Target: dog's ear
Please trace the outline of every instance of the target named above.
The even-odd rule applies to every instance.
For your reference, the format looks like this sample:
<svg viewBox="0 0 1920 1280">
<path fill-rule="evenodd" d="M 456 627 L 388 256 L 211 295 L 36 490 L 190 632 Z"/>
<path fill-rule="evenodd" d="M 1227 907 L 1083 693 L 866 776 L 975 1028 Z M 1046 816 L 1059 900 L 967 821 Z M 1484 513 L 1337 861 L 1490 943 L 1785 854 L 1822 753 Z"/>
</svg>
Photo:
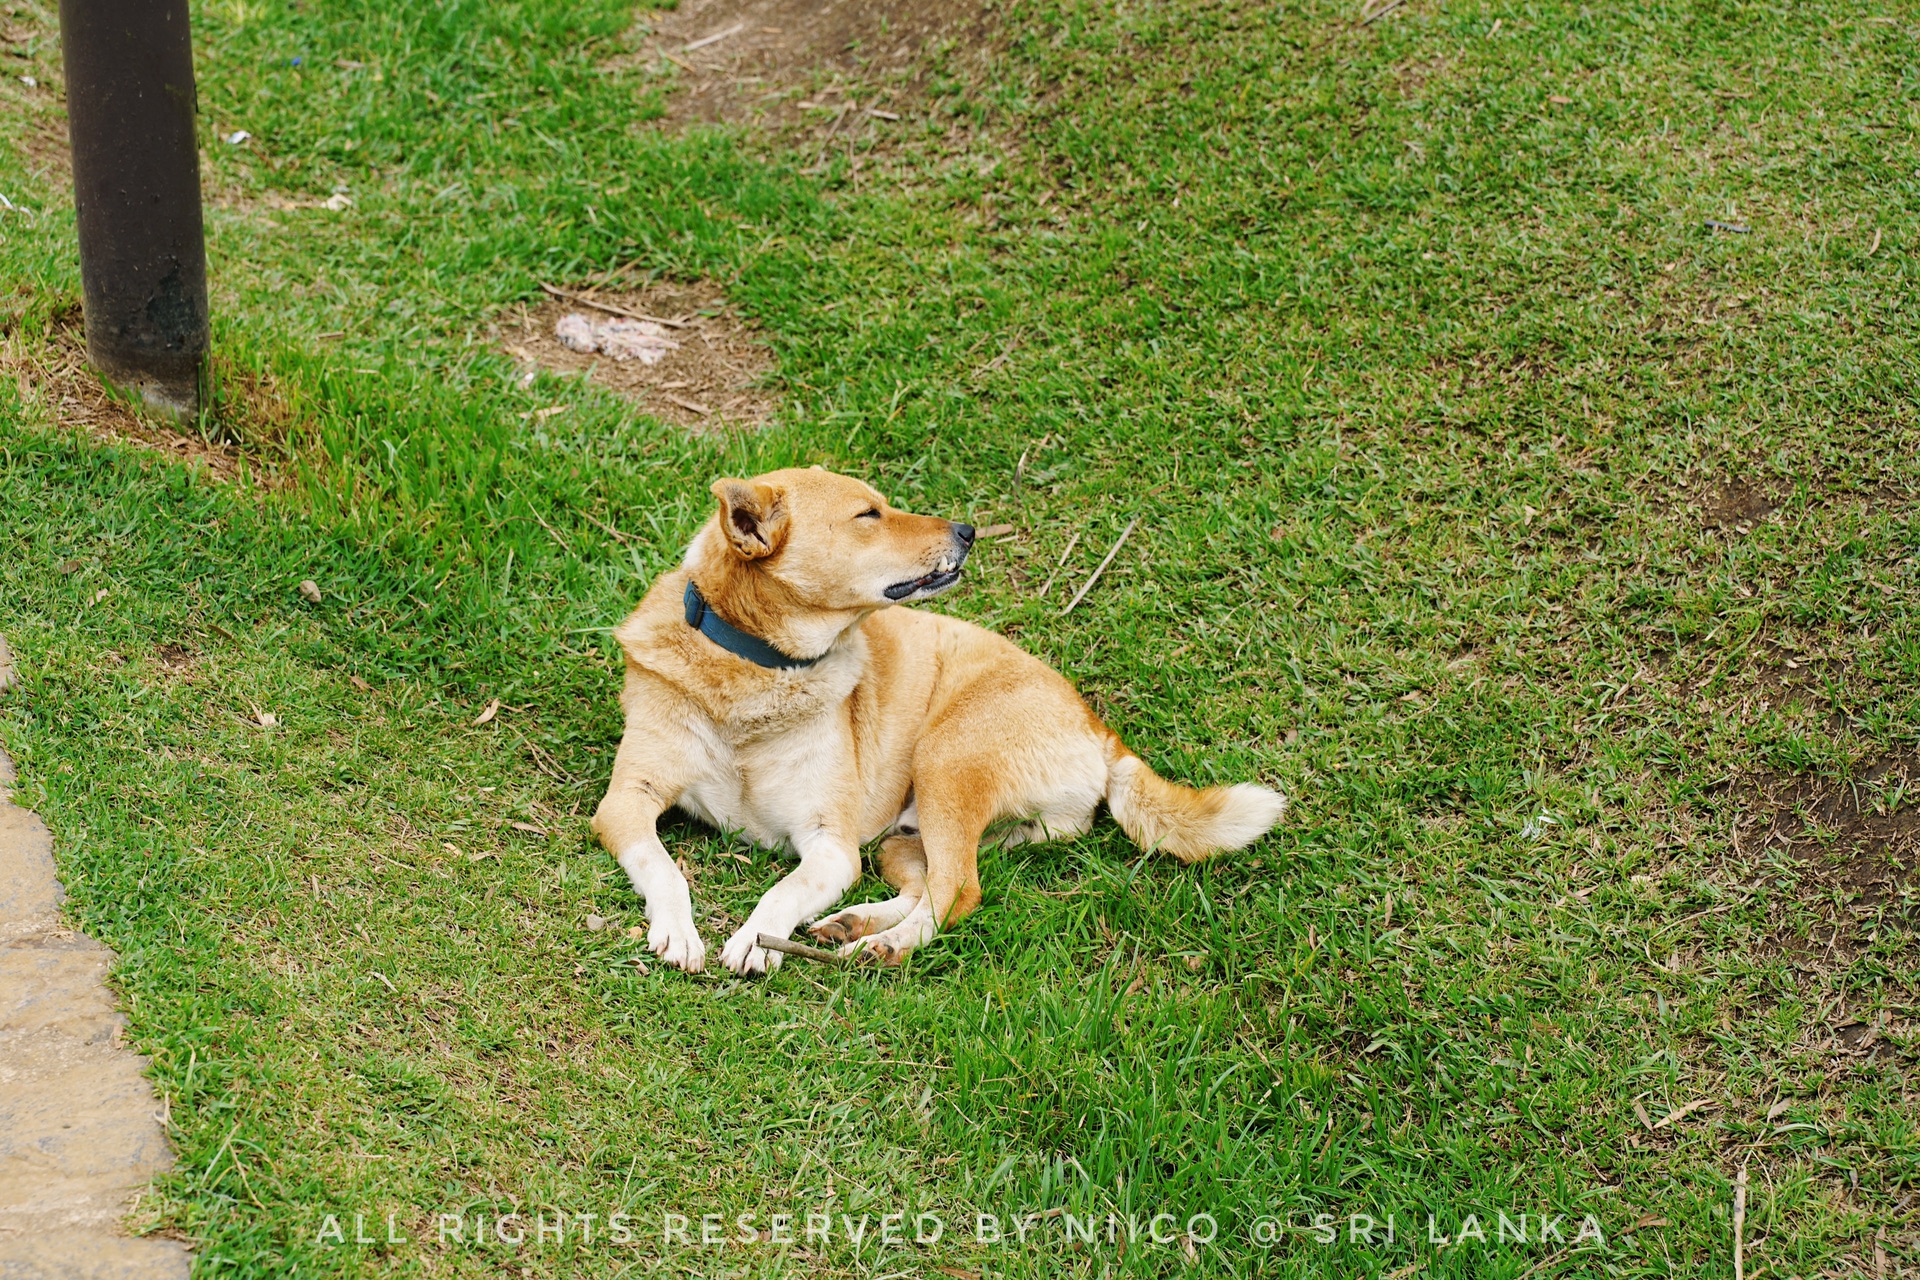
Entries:
<svg viewBox="0 0 1920 1280">
<path fill-rule="evenodd" d="M 772 555 L 783 545 L 789 523 L 789 514 L 784 492 L 762 482 L 722 479 L 713 483 L 712 490 L 720 505 L 720 528 L 733 552 L 742 559 L 753 560 Z"/>
</svg>

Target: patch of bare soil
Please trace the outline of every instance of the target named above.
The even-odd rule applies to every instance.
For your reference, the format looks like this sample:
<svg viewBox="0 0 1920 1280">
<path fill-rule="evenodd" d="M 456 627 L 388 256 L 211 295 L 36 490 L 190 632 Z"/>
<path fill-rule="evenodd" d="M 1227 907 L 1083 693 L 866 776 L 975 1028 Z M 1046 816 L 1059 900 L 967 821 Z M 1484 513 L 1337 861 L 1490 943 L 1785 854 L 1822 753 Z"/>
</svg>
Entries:
<svg viewBox="0 0 1920 1280">
<path fill-rule="evenodd" d="M 43 337 L 0 313 L 0 371 L 14 379 L 28 402 L 40 402 L 59 425 L 79 428 L 95 439 L 128 443 L 203 465 L 221 478 L 233 478 L 247 459 L 258 467 L 266 455 L 285 452 L 294 416 L 270 376 L 225 364 L 216 355 L 214 368 L 215 408 L 204 434 L 191 427 L 177 430 L 165 422 L 138 413 L 129 401 L 112 394 L 87 364 L 80 308 L 70 306 L 56 315 Z"/>
<path fill-rule="evenodd" d="M 1731 851 L 1748 874 L 1786 858 L 1799 868 L 1794 897 L 1817 918 L 1807 937 L 1781 932 L 1772 941 L 1783 949 L 1813 955 L 1827 953 L 1842 961 L 1857 955 L 1882 926 L 1912 929 L 1915 901 L 1920 898 L 1920 753 L 1872 759 L 1845 781 L 1802 773 L 1767 772 L 1751 777 L 1734 792 L 1739 807 L 1732 830 Z"/>
<path fill-rule="evenodd" d="M 809 110 L 829 110 L 836 121 L 855 112 L 887 112 L 920 89 L 929 56 L 943 50 L 978 51 L 991 45 L 998 16 L 986 0 L 686 0 L 676 9 L 643 16 L 652 28 L 638 52 L 624 59 L 630 65 L 672 64 L 681 74 L 667 101 L 666 125 L 706 122 L 779 123 L 805 119 Z M 805 103 L 801 92 L 835 81 L 856 83 L 866 91 L 858 95 L 844 92 L 832 102 Z"/>
<path fill-rule="evenodd" d="M 700 432 L 764 425 L 777 401 L 766 385 L 773 366 L 770 353 L 751 325 L 732 311 L 723 292 L 713 284 L 657 281 L 635 291 L 567 289 L 571 297 L 551 297 L 537 306 L 519 308 L 501 317 L 493 327 L 500 346 L 526 369 L 585 375 L 600 386 L 632 399 L 651 415 Z M 633 319 L 656 323 L 671 344 L 655 363 L 577 351 L 561 343 L 555 328 L 569 314 L 594 320 Z"/>
<path fill-rule="evenodd" d="M 1742 477 L 1732 477 L 1703 493 L 1697 500 L 1704 526 L 1709 529 L 1719 529 L 1745 534 L 1780 507 L 1778 502 L 1761 484 Z"/>
</svg>

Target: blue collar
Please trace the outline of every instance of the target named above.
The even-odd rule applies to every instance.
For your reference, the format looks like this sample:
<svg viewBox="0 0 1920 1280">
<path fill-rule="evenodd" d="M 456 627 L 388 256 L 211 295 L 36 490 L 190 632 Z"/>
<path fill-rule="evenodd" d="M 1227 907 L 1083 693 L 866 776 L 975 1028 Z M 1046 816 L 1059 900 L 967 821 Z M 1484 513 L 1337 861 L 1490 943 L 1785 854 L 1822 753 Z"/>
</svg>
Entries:
<svg viewBox="0 0 1920 1280">
<path fill-rule="evenodd" d="M 775 669 L 809 667 L 819 661 L 819 657 L 801 659 L 789 656 L 773 646 L 729 624 L 710 608 L 693 581 L 689 577 L 684 594 L 685 621 L 722 648 L 763 667 Z"/>
</svg>

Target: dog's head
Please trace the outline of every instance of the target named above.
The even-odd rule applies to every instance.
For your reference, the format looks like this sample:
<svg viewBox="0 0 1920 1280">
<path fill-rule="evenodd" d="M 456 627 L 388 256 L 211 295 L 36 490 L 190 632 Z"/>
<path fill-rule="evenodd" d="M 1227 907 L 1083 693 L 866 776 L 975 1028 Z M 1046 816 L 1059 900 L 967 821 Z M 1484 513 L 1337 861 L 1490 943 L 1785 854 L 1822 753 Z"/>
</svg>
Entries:
<svg viewBox="0 0 1920 1280">
<path fill-rule="evenodd" d="M 874 609 L 931 597 L 956 583 L 975 538 L 972 526 L 896 510 L 870 484 L 818 468 L 781 470 L 747 480 L 721 479 L 711 487 L 719 508 L 690 551 L 689 564 L 706 597 L 731 621 L 778 644 L 777 631 L 791 639 L 838 632 Z"/>
</svg>

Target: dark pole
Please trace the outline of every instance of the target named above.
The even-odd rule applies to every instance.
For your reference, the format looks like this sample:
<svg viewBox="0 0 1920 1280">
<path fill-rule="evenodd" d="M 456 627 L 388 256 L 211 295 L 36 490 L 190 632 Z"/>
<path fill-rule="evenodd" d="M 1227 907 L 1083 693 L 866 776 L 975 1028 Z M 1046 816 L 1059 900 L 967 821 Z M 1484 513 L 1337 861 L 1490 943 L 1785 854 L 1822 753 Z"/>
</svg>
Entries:
<svg viewBox="0 0 1920 1280">
<path fill-rule="evenodd" d="M 139 395 L 147 405 L 171 416 L 193 418 L 202 408 L 209 335 L 205 258 L 194 124 L 196 97 L 186 0 L 61 0 L 60 10 L 89 359 L 101 377 Z"/>
</svg>

